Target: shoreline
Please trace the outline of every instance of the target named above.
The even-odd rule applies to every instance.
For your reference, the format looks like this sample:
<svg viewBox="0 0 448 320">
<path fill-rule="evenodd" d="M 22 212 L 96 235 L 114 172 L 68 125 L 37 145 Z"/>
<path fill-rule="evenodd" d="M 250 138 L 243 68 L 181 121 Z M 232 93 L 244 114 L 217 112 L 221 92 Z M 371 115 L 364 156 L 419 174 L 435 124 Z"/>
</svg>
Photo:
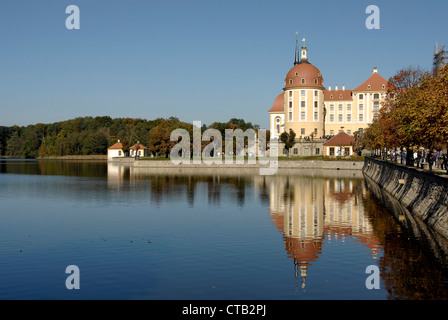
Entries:
<svg viewBox="0 0 448 320">
<path fill-rule="evenodd" d="M 190 163 L 182 164 L 176 164 L 170 161 L 164 160 L 153 160 L 149 161 L 141 160 L 137 160 L 126 158 L 116 158 L 108 160 L 108 163 L 115 165 L 125 165 L 137 168 L 170 168 L 174 169 L 191 168 L 207 168 L 214 169 L 223 168 L 252 169 L 266 168 L 291 169 L 316 169 L 339 170 L 362 170 L 365 161 L 341 160 L 332 160 L 328 161 L 322 160 L 282 160 L 274 161 L 264 164 L 258 163 L 250 164 L 246 161 L 241 164 L 234 162 L 227 164 L 225 162 L 216 164 L 216 163 L 209 164 L 202 162 L 199 164 Z"/>
</svg>

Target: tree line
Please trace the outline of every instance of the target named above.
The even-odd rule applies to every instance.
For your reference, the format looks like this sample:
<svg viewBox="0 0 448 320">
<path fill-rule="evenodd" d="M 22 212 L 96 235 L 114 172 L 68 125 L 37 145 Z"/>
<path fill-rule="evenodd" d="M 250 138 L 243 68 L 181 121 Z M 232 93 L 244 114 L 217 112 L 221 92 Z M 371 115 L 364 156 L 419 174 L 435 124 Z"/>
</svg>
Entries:
<svg viewBox="0 0 448 320">
<path fill-rule="evenodd" d="M 48 124 L 41 123 L 25 126 L 14 126 L 10 127 L 0 126 L 0 156 L 11 158 L 24 158 L 53 157 L 69 155 L 106 155 L 108 147 L 120 140 L 126 150 L 138 141 L 147 146 L 152 154 L 158 156 L 167 156 L 175 142 L 170 141 L 170 135 L 173 130 L 179 128 L 187 129 L 191 134 L 194 126 L 189 123 L 180 121 L 177 117 L 159 118 L 152 120 L 128 118 L 112 118 L 108 116 L 100 116 L 98 117 L 81 117 L 65 121 Z M 250 122 L 246 122 L 242 119 L 233 118 L 226 122 L 215 122 L 208 126 L 202 125 L 201 132 L 209 128 L 217 129 L 224 135 L 225 129 L 234 129 L 239 128 L 244 131 L 248 129 L 258 129 L 258 125 L 254 125 Z"/>
<path fill-rule="evenodd" d="M 441 69 L 433 72 L 425 72 L 419 68 L 410 67 L 402 70 L 390 78 L 385 101 L 379 113 L 378 119 L 374 120 L 365 131 L 362 138 L 363 148 L 376 151 L 380 157 L 388 154 L 392 150 L 399 150 L 406 153 L 406 164 L 413 165 L 413 153 L 423 148 L 429 151 L 429 156 L 432 152 L 446 149 L 448 140 L 448 65 Z"/>
</svg>

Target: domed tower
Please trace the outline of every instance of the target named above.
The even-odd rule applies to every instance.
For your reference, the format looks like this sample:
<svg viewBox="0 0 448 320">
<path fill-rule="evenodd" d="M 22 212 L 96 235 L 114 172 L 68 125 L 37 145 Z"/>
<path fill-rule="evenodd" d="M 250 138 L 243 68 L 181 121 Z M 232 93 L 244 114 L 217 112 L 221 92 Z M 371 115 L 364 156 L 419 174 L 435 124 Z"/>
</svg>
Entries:
<svg viewBox="0 0 448 320">
<path fill-rule="evenodd" d="M 298 38 L 296 41 L 296 52 L 294 65 L 287 74 L 285 79 L 284 96 L 285 105 L 284 108 L 284 131 L 289 132 L 289 128 L 295 132 L 297 137 L 310 137 L 311 135 L 316 138 L 324 136 L 324 92 L 323 79 L 321 71 L 308 61 L 308 51 L 305 42 L 303 38 L 303 44 L 300 50 L 300 62 L 299 57 Z"/>
</svg>

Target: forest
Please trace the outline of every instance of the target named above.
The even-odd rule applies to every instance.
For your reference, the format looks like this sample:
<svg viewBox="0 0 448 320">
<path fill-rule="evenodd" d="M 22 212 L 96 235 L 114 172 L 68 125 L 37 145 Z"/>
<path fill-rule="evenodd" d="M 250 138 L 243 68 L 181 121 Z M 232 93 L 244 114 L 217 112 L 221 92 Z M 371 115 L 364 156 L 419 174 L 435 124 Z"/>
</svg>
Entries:
<svg viewBox="0 0 448 320">
<path fill-rule="evenodd" d="M 69 120 L 48 124 L 41 123 L 25 126 L 14 126 L 10 127 L 0 126 L 0 156 L 8 158 L 16 158 L 27 159 L 73 155 L 106 155 L 108 147 L 114 144 L 119 138 L 126 150 L 138 141 L 150 148 L 150 152 L 154 155 L 162 156 L 167 154 L 175 142 L 170 141 L 170 134 L 174 129 L 181 128 L 185 129 L 192 133 L 193 126 L 189 123 L 180 121 L 177 117 L 171 117 L 167 119 L 159 118 L 152 120 L 128 118 L 112 118 L 108 116 L 100 116 L 96 117 L 81 117 Z M 208 126 L 202 125 L 202 132 L 209 128 L 217 129 L 224 135 L 225 129 L 235 129 L 239 128 L 244 131 L 248 129 L 256 129 L 260 127 L 242 119 L 233 118 L 226 122 L 215 122 Z"/>
</svg>

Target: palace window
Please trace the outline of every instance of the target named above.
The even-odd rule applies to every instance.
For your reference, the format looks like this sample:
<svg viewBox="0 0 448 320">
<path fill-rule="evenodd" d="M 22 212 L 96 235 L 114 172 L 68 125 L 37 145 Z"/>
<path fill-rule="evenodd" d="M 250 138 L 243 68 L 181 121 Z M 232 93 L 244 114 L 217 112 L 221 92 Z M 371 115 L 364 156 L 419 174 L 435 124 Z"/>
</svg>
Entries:
<svg viewBox="0 0 448 320">
<path fill-rule="evenodd" d="M 298 148 L 294 148 L 293 151 L 294 151 L 294 155 L 298 155 Z"/>
<path fill-rule="evenodd" d="M 338 120 L 339 122 L 343 122 L 343 115 L 342 114 L 338 114 Z"/>
<path fill-rule="evenodd" d="M 314 108 L 316 108 L 317 110 L 318 106 L 318 102 L 316 101 L 314 101 Z"/>
<path fill-rule="evenodd" d="M 292 108 L 293 104 L 293 103 L 291 100 L 289 103 L 289 108 Z"/>
<path fill-rule="evenodd" d="M 293 113 L 291 112 L 289 112 L 289 120 L 292 121 L 293 119 Z"/>
<path fill-rule="evenodd" d="M 318 79 L 316 77 L 314 80 L 314 84 L 318 84 Z"/>
<path fill-rule="evenodd" d="M 301 101 L 301 107 L 304 108 L 306 107 L 306 102 L 305 101 Z"/>
<path fill-rule="evenodd" d="M 375 95 L 374 93 L 374 99 L 378 100 L 379 98 L 380 100 L 380 96 L 377 92 Z"/>
<path fill-rule="evenodd" d="M 305 111 L 301 111 L 301 120 L 305 120 L 306 115 Z"/>
<path fill-rule="evenodd" d="M 334 104 L 330 104 L 330 111 L 334 111 Z"/>
<path fill-rule="evenodd" d="M 293 83 L 293 79 L 289 79 L 289 84 L 292 85 Z"/>
<path fill-rule="evenodd" d="M 359 110 L 362 111 L 363 109 L 363 104 L 359 104 Z"/>
<path fill-rule="evenodd" d="M 363 94 L 359 94 L 359 99 L 362 100 L 363 98 Z"/>
<path fill-rule="evenodd" d="M 301 90 L 301 96 L 306 96 L 306 90 Z"/>
<path fill-rule="evenodd" d="M 319 155 L 320 153 L 320 148 L 316 148 L 315 151 L 316 155 Z"/>
<path fill-rule="evenodd" d="M 351 122 L 351 114 L 347 114 L 347 122 Z"/>
<path fill-rule="evenodd" d="M 334 135 L 334 130 L 330 130 L 330 135 Z"/>
<path fill-rule="evenodd" d="M 301 81 L 302 84 L 305 84 L 305 78 L 302 78 Z"/>
<path fill-rule="evenodd" d="M 318 121 L 318 112 L 314 112 L 314 120 L 317 121 Z"/>
<path fill-rule="evenodd" d="M 364 114 L 359 114 L 359 121 L 363 121 L 364 120 L 363 115 Z"/>
<path fill-rule="evenodd" d="M 278 135 L 280 132 L 280 118 L 277 118 L 276 121 L 276 125 Z"/>
<path fill-rule="evenodd" d="M 314 96 L 317 97 L 318 97 L 318 92 L 316 89 L 314 92 Z"/>
<path fill-rule="evenodd" d="M 347 111 L 351 111 L 351 104 L 347 104 L 347 108 L 346 106 Z"/>
<path fill-rule="evenodd" d="M 289 91 L 289 97 L 292 97 L 292 91 Z"/>
<path fill-rule="evenodd" d="M 330 122 L 334 122 L 334 114 L 330 114 Z"/>
<path fill-rule="evenodd" d="M 373 103 L 373 112 L 378 112 L 379 110 L 379 103 L 380 102 L 376 101 Z"/>
<path fill-rule="evenodd" d="M 301 135 L 305 135 L 305 128 L 301 128 Z"/>
<path fill-rule="evenodd" d="M 342 112 L 343 110 L 343 104 L 339 104 L 338 107 L 339 112 Z"/>
<path fill-rule="evenodd" d="M 350 135 L 351 135 L 351 130 L 347 130 L 347 134 Z"/>
</svg>

